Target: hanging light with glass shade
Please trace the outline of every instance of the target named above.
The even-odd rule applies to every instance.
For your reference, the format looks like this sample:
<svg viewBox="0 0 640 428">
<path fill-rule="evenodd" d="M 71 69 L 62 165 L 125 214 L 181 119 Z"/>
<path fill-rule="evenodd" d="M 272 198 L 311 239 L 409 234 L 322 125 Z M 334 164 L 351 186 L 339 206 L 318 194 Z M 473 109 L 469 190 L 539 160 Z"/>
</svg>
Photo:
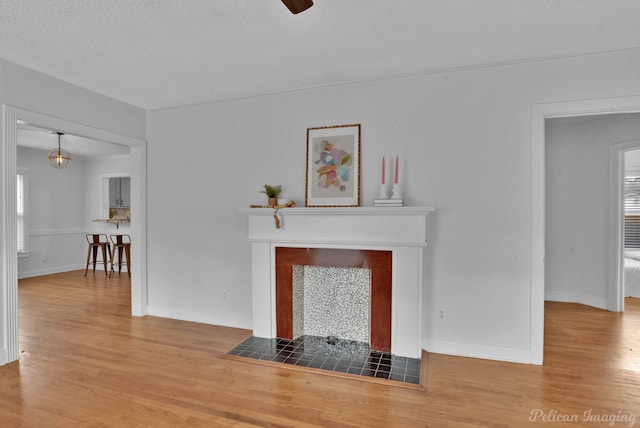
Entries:
<svg viewBox="0 0 640 428">
<path fill-rule="evenodd" d="M 58 148 L 51 150 L 48 154 L 47 158 L 50 165 L 56 168 L 65 168 L 70 165 L 72 160 L 71 156 L 69 152 L 61 148 L 60 142 L 61 136 L 65 134 L 61 132 L 53 132 L 58 135 Z"/>
</svg>

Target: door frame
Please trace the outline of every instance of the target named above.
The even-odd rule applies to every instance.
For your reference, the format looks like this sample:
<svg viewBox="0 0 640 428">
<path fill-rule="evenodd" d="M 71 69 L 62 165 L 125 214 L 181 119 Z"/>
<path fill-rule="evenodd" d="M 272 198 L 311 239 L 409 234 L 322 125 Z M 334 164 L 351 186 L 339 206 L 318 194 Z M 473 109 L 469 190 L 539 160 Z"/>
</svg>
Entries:
<svg viewBox="0 0 640 428">
<path fill-rule="evenodd" d="M 635 113 L 640 112 L 640 96 L 625 97 L 550 103 L 531 105 L 531 207 L 531 275 L 530 298 L 530 359 L 533 364 L 542 364 L 544 348 L 544 323 L 545 255 L 545 120 L 553 118 L 595 115 L 618 113 Z M 612 281 L 609 286 L 609 303 L 614 302 L 621 292 L 620 281 Z M 614 254 L 620 250 L 612 243 L 609 249 L 609 257 L 619 257 Z"/>
<path fill-rule="evenodd" d="M 610 201 L 609 206 L 609 236 L 616 239 L 610 239 L 609 266 L 610 272 L 609 276 L 608 301 L 607 310 L 615 312 L 624 312 L 625 289 L 624 278 L 624 179 L 626 167 L 624 154 L 629 151 L 640 149 L 640 139 L 612 144 L 609 148 L 609 169 L 610 173 L 609 188 Z"/>
<path fill-rule="evenodd" d="M 0 151 L 0 196 L 0 208 L 2 215 L 0 227 L 3 237 L 0 247 L 0 265 L 3 269 L 0 275 L 0 299 L 5 315 L 3 322 L 6 351 L 6 355 L 0 355 L 0 364 L 19 360 L 18 304 L 17 268 L 16 213 L 17 121 L 21 120 L 51 129 L 55 129 L 97 140 L 110 142 L 130 147 L 133 167 L 131 190 L 131 230 L 132 240 L 138 245 L 132 245 L 132 259 L 137 261 L 131 275 L 131 309 L 133 317 L 147 315 L 146 211 L 146 141 L 35 112 L 4 104 L 2 108 L 2 143 Z"/>
</svg>

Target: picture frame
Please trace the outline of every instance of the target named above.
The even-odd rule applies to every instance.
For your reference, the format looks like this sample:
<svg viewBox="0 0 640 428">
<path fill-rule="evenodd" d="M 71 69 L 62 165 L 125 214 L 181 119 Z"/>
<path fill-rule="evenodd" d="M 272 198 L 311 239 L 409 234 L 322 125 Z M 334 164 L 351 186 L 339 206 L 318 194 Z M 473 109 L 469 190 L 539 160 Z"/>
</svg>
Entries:
<svg viewBox="0 0 640 428">
<path fill-rule="evenodd" d="M 309 128 L 307 130 L 306 187 L 305 207 L 360 207 L 360 172 L 361 124 L 355 124 L 343 125 Z"/>
</svg>

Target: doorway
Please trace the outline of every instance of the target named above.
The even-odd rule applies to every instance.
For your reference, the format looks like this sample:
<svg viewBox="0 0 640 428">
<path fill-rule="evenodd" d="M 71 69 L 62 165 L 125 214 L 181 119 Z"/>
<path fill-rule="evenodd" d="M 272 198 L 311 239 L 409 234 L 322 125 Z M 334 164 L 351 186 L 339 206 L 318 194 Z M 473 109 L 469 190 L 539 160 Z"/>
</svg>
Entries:
<svg viewBox="0 0 640 428">
<path fill-rule="evenodd" d="M 610 282 L 623 279 L 623 274 L 616 275 L 617 261 L 608 255 L 607 249 L 611 240 L 619 242 L 622 250 L 623 242 L 617 230 L 609 231 L 609 221 L 622 215 L 622 210 L 612 209 L 623 202 L 619 196 L 623 180 L 618 178 L 616 171 L 624 172 L 623 155 L 634 142 L 628 141 L 640 135 L 640 114 L 619 113 L 617 114 L 595 115 L 546 119 L 545 124 L 546 205 L 545 214 L 545 300 L 552 301 L 578 303 L 606 310 L 621 311 L 622 307 L 610 302 L 608 290 Z"/>
<path fill-rule="evenodd" d="M 131 237 L 141 245 L 132 246 L 132 258 L 139 261 L 136 268 L 131 275 L 131 311 L 134 316 L 146 315 L 147 300 L 146 245 L 146 203 L 146 141 L 33 112 L 15 107 L 5 105 L 3 109 L 2 162 L 0 166 L 2 171 L 2 226 L 5 236 L 0 246 L 0 258 L 4 266 L 1 279 L 1 288 L 7 310 L 5 330 L 7 346 L 5 361 L 9 362 L 18 360 L 19 352 L 17 289 L 17 247 L 16 232 L 17 218 L 16 214 L 17 184 L 16 178 L 17 138 L 17 125 L 19 120 L 41 126 L 49 129 L 64 130 L 75 135 L 81 135 L 94 140 L 107 141 L 129 147 L 132 159 L 131 184 Z"/>
<path fill-rule="evenodd" d="M 622 113 L 633 113 L 640 112 L 640 96 L 541 104 L 533 105 L 531 109 L 531 208 L 531 254 L 530 343 L 530 362 L 534 364 L 542 364 L 544 349 L 544 304 L 545 282 L 545 202 L 546 198 L 545 189 L 545 121 L 550 118 Z M 608 291 L 609 301 L 620 302 L 621 298 L 620 281 L 613 281 Z M 619 246 L 617 242 L 611 242 L 607 249 L 610 259 L 619 260 Z M 609 222 L 609 228 L 615 233 L 620 230 L 620 221 Z"/>
<path fill-rule="evenodd" d="M 624 227 L 623 248 L 622 281 L 623 297 L 629 297 L 640 298 L 640 141 L 633 142 L 637 144 L 637 148 L 625 151 L 623 155 L 624 166 L 623 187 L 622 191 L 623 195 L 623 216 Z"/>
<path fill-rule="evenodd" d="M 18 279 L 63 272 L 85 267 L 87 245 L 85 237 L 86 233 L 129 233 L 129 222 L 121 223 L 117 232 L 115 225 L 97 220 L 109 218 L 109 211 L 104 215 L 99 198 L 100 190 L 99 171 L 129 171 L 131 162 L 130 147 L 85 138 L 62 130 L 47 129 L 21 120 L 18 124 L 17 155 L 18 178 L 28 181 L 28 186 L 19 187 L 19 196 L 24 194 L 23 212 L 18 208 Z M 45 160 L 48 152 L 56 150 L 57 132 L 61 132 L 61 146 L 69 153 L 70 163 L 65 169 L 54 168 Z"/>
</svg>

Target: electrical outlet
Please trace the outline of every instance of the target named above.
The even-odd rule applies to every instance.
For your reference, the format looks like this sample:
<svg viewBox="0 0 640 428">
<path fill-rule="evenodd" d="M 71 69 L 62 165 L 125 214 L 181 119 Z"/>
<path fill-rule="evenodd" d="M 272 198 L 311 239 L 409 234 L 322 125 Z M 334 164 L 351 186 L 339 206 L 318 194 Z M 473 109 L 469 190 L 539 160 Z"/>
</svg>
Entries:
<svg viewBox="0 0 640 428">
<path fill-rule="evenodd" d="M 223 291 L 222 294 L 223 300 L 226 301 L 228 300 L 228 293 L 227 291 Z"/>
<path fill-rule="evenodd" d="M 439 318 L 441 319 L 445 319 L 445 311 L 441 309 L 439 312 Z"/>
</svg>

